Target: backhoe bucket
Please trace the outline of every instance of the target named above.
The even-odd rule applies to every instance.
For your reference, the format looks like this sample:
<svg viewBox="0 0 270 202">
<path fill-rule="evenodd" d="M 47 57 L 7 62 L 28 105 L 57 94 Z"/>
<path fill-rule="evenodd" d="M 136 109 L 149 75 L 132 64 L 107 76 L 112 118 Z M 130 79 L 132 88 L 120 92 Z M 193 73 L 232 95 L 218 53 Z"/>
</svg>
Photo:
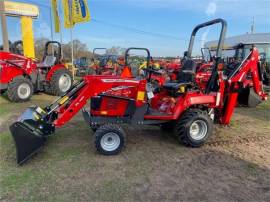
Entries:
<svg viewBox="0 0 270 202">
<path fill-rule="evenodd" d="M 242 89 L 242 90 L 239 94 L 238 99 L 238 103 L 242 105 L 244 105 L 250 107 L 255 107 L 261 103 L 262 102 L 262 98 L 254 92 L 253 88 L 244 88 L 246 89 Z"/>
<path fill-rule="evenodd" d="M 53 133 L 54 129 L 54 127 L 50 124 L 45 122 L 41 119 L 40 118 L 40 114 L 35 111 L 39 108 L 28 108 L 19 118 L 17 122 L 13 123 L 10 127 L 10 130 L 12 134 L 14 141 L 15 141 L 17 157 L 17 163 L 20 165 L 27 161 L 30 158 L 36 153 L 37 153 L 39 149 L 43 146 L 49 134 Z"/>
</svg>

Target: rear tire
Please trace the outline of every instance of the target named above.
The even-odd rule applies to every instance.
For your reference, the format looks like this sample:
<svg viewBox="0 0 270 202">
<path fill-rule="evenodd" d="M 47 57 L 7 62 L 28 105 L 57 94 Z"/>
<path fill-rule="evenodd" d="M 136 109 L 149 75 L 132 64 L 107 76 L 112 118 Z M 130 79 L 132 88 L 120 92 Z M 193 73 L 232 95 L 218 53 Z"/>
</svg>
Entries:
<svg viewBox="0 0 270 202">
<path fill-rule="evenodd" d="M 60 96 L 64 94 L 71 88 L 73 84 L 73 80 L 72 75 L 70 71 L 64 68 L 57 70 L 53 73 L 50 83 L 50 87 L 47 90 L 48 93 L 53 95 Z"/>
<path fill-rule="evenodd" d="M 123 148 L 125 144 L 125 136 L 126 136 L 122 128 L 117 125 L 111 124 L 105 124 L 107 125 L 100 126 L 95 133 L 95 146 L 98 152 L 105 155 L 115 155 L 122 151 Z"/>
<path fill-rule="evenodd" d="M 182 117 L 180 118 L 176 124 L 175 131 L 175 133 L 179 141 L 180 142 L 187 146 L 194 147 L 199 147 L 203 145 L 207 140 L 212 133 L 213 129 L 213 123 L 208 114 L 203 112 L 203 111 L 196 109 L 194 110 L 190 110 L 184 113 Z"/>
<path fill-rule="evenodd" d="M 7 95 L 10 101 L 15 102 L 24 102 L 28 101 L 31 97 L 33 93 L 34 88 L 32 82 L 28 79 L 24 77 L 16 77 L 8 84 L 7 93 Z"/>
</svg>

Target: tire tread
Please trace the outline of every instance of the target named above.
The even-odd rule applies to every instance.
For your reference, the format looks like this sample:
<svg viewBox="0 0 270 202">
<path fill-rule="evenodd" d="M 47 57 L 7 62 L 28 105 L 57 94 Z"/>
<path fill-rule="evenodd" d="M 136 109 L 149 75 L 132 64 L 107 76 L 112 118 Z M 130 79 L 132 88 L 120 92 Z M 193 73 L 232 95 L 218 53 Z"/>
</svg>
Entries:
<svg viewBox="0 0 270 202">
<path fill-rule="evenodd" d="M 119 153 L 125 145 L 126 135 L 123 129 L 119 126 L 115 124 L 106 124 L 101 126 L 96 130 L 95 134 L 94 143 L 97 151 L 105 155 L 114 155 Z M 99 143 L 100 143 L 100 140 L 104 134 L 105 133 L 109 131 L 113 131 L 119 133 L 120 133 L 123 138 L 123 144 L 116 150 L 112 152 L 107 152 L 102 149 Z"/>
<path fill-rule="evenodd" d="M 211 121 L 206 112 L 198 109 L 188 109 L 190 110 L 186 111 L 178 121 L 176 124 L 175 129 L 175 133 L 179 141 L 185 145 L 185 146 L 192 147 L 198 147 L 202 145 L 203 143 L 194 144 L 189 138 L 187 134 L 187 129 L 189 121 L 196 116 L 203 116 L 207 117 L 208 121 L 211 122 Z"/>
<path fill-rule="evenodd" d="M 32 83 L 31 80 L 28 79 L 24 77 L 20 76 L 19 77 L 15 77 L 8 85 L 7 90 L 7 95 L 10 101 L 13 102 L 24 102 L 28 101 L 31 97 L 33 93 L 33 90 L 34 88 Z M 26 99 L 20 99 L 17 93 L 17 89 L 21 83 L 25 83 L 29 84 L 31 91 L 31 92 L 28 98 Z"/>
</svg>

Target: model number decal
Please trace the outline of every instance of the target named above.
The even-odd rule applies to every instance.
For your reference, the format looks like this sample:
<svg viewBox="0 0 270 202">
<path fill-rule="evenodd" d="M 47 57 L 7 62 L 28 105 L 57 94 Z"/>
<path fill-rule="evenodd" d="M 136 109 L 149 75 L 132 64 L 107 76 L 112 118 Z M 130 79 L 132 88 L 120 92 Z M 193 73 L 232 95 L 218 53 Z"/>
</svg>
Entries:
<svg viewBox="0 0 270 202">
<path fill-rule="evenodd" d="M 115 82 L 122 82 L 135 83 L 139 83 L 139 81 L 132 80 L 118 79 L 102 79 L 102 81 L 106 83 Z"/>
</svg>

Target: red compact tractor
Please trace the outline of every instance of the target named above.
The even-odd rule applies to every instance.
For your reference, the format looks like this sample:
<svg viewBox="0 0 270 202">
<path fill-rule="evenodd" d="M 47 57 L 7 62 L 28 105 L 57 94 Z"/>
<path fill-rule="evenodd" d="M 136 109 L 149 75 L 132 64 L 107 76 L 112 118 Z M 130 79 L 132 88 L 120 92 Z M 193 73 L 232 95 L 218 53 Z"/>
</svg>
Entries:
<svg viewBox="0 0 270 202">
<path fill-rule="evenodd" d="M 116 75 L 118 68 L 117 59 L 118 61 L 118 56 L 116 55 L 111 54 L 107 54 L 107 49 L 105 48 L 94 48 L 93 51 L 93 62 L 94 64 L 89 68 L 93 68 L 95 71 L 97 75 Z M 97 51 L 101 51 L 101 50 L 105 51 L 105 54 L 98 54 Z"/>
<path fill-rule="evenodd" d="M 130 47 L 132 48 L 128 48 L 125 52 L 125 64 L 121 70 L 120 77 L 123 78 L 145 78 L 149 73 L 149 67 L 151 70 L 151 76 L 150 81 L 154 86 L 158 87 L 163 85 L 168 81 L 170 80 L 170 76 L 168 72 L 163 68 L 160 67 L 160 62 L 156 61 L 153 60 L 150 54 L 150 53 L 149 49 L 145 48 L 144 48 Z M 133 65 L 129 58 L 131 50 L 147 52 L 146 53 L 146 61 L 141 64 L 142 65 L 138 64 Z M 158 64 L 159 68 L 156 67 Z"/>
<path fill-rule="evenodd" d="M 8 52 L 0 52 L 0 89 L 3 94 L 6 90 L 9 99 L 14 102 L 21 102 L 29 100 L 33 93 L 33 92 L 44 91 L 50 94 L 55 95 L 62 95 L 69 90 L 72 86 L 73 82 L 73 78 L 71 72 L 67 70 L 64 64 L 62 64 L 61 44 L 55 41 L 51 41 L 46 43 L 45 48 L 45 53 L 42 62 L 38 62 L 33 59 L 25 57 L 21 55 L 15 54 Z M 53 53 L 48 53 L 51 51 Z"/>
<path fill-rule="evenodd" d="M 125 144 L 125 133 L 121 126 L 123 124 L 156 125 L 172 131 L 180 142 L 187 146 L 194 147 L 202 146 L 213 132 L 213 124 L 217 123 L 225 125 L 229 124 L 235 107 L 239 93 L 244 86 L 248 74 L 251 73 L 254 90 L 258 99 L 263 100 L 267 99 L 266 95 L 263 91 L 260 70 L 259 55 L 258 51 L 254 46 L 250 51 L 249 56 L 236 68 L 229 75 L 224 75 L 224 62 L 221 58 L 221 53 L 226 31 L 226 22 L 222 19 L 217 19 L 196 26 L 192 33 L 188 51 L 187 57 L 177 81 L 164 84 L 160 91 L 156 92 L 150 82 L 153 71 L 151 68 L 147 69 L 147 79 L 138 80 L 125 78 L 121 78 L 114 76 L 86 76 L 63 96 L 53 103 L 44 108 L 36 107 L 29 108 L 19 117 L 18 121 L 14 123 L 10 126 L 10 130 L 15 141 L 17 152 L 17 160 L 18 164 L 22 164 L 40 149 L 49 137 L 54 134 L 55 130 L 67 123 L 82 109 L 83 115 L 86 122 L 94 131 L 95 146 L 97 151 L 105 155 L 114 155 L 119 153 Z M 195 68 L 195 62 L 191 59 L 191 55 L 195 36 L 198 30 L 204 27 L 212 25 L 220 23 L 222 26 L 216 57 L 213 63 L 212 73 L 205 90 L 201 90 L 196 83 L 194 79 Z M 90 110 L 85 109 L 88 100 L 90 100 Z"/>
</svg>

